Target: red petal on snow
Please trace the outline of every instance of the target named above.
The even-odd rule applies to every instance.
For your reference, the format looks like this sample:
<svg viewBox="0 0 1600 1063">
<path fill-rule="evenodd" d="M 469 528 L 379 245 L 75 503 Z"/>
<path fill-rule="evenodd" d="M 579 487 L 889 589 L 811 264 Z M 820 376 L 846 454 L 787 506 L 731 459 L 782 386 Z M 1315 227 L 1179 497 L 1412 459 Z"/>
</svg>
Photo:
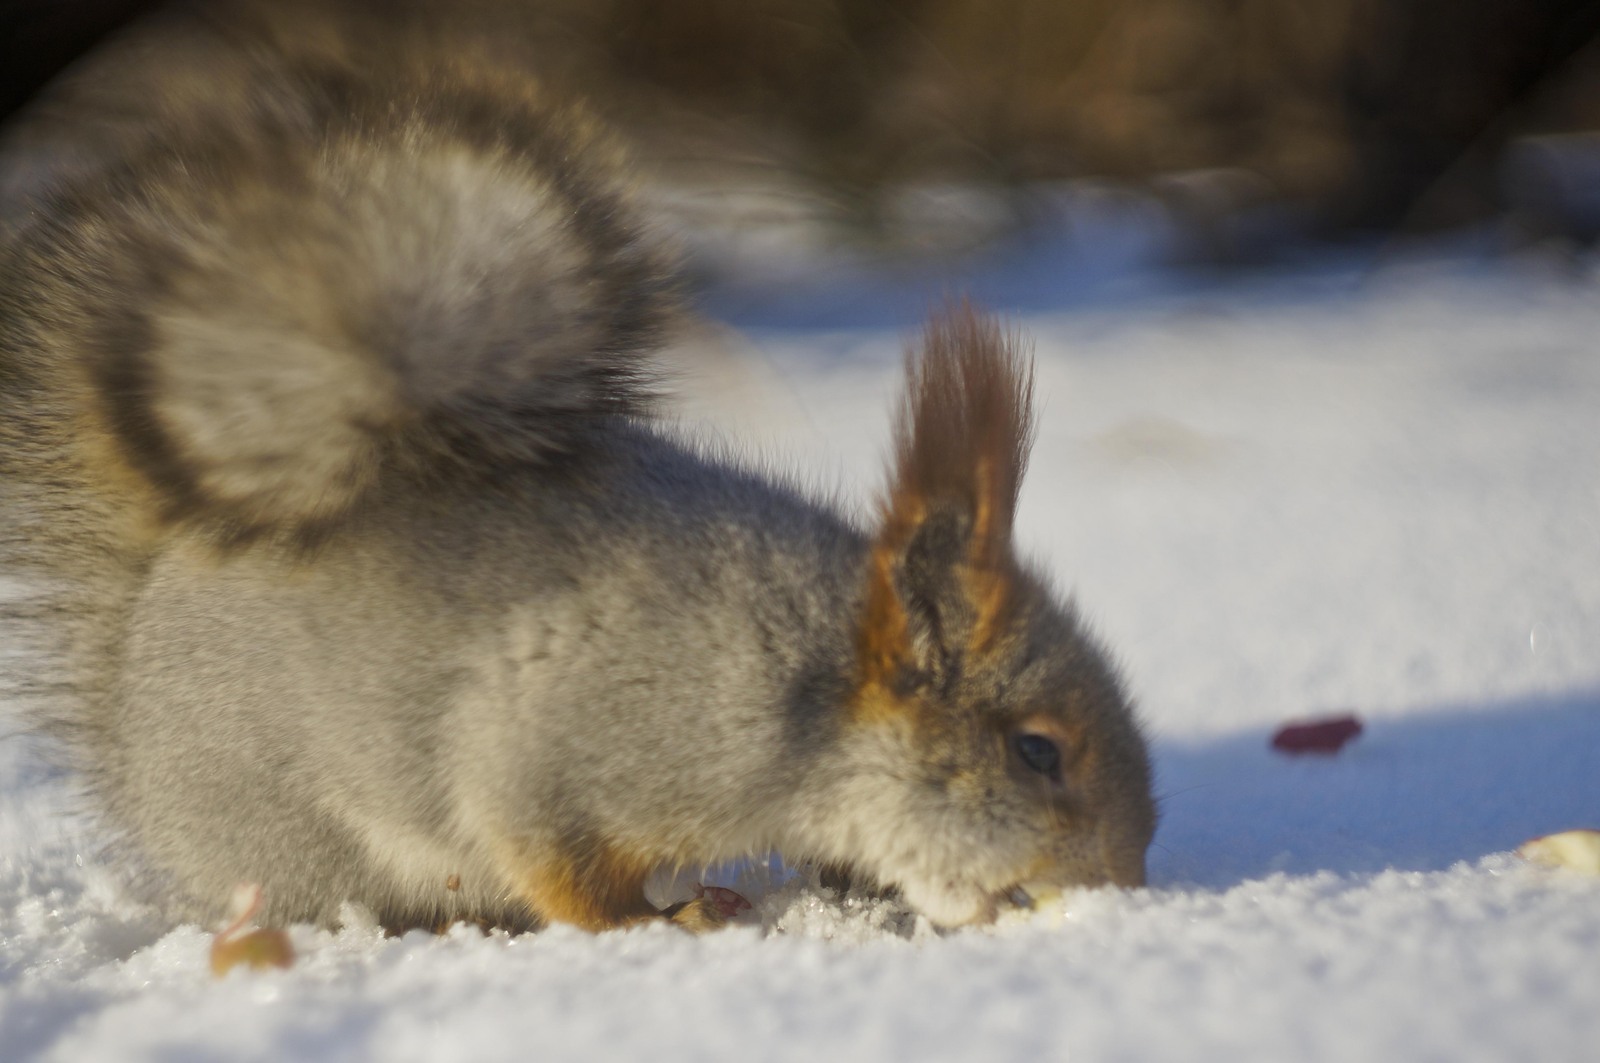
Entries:
<svg viewBox="0 0 1600 1063">
<path fill-rule="evenodd" d="M 1317 720 L 1285 725 L 1274 734 L 1271 741 L 1272 748 L 1288 755 L 1315 754 L 1335 754 L 1363 731 L 1363 725 L 1355 715 L 1346 714 Z"/>
</svg>

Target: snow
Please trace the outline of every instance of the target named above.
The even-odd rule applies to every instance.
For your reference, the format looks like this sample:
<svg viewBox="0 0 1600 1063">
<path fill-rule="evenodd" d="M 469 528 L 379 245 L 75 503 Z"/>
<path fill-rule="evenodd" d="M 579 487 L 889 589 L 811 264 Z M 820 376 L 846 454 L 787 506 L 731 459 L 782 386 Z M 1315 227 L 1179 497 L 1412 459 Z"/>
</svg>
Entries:
<svg viewBox="0 0 1600 1063">
<path fill-rule="evenodd" d="M 468 930 L 387 940 L 356 910 L 337 934 L 298 926 L 292 970 L 210 976 L 204 929 L 168 925 L 129 898 L 70 793 L 19 734 L 0 739 L 0 1059 L 755 1059 L 1429 1060 L 1592 1059 L 1600 1028 L 1600 877 L 1528 866 L 1509 852 L 1531 836 L 1600 824 L 1600 286 L 1582 267 L 1559 272 L 1534 259 L 1412 254 L 1381 261 L 1330 260 L 1242 279 L 1181 277 L 1144 265 L 1138 233 L 1120 243 L 1116 268 L 1089 259 L 1083 226 L 1076 240 L 1014 246 L 948 275 L 837 270 L 782 291 L 725 287 L 708 305 L 740 328 L 711 331 L 681 356 L 688 411 L 862 503 L 876 482 L 904 326 L 940 287 L 957 282 L 1007 309 L 1035 340 L 1044 408 L 1018 532 L 1029 553 L 1056 574 L 1122 661 L 1153 740 L 1163 812 L 1147 890 L 1072 892 L 1058 904 L 984 928 L 941 934 L 889 902 L 831 892 L 765 868 L 714 871 L 757 904 L 741 925 L 698 938 L 661 926 L 591 937 L 562 927 L 517 938 Z M 1284 758 L 1267 747 L 1273 729 L 1290 720 L 1343 711 L 1362 716 L 1367 732 L 1335 757 Z"/>
</svg>

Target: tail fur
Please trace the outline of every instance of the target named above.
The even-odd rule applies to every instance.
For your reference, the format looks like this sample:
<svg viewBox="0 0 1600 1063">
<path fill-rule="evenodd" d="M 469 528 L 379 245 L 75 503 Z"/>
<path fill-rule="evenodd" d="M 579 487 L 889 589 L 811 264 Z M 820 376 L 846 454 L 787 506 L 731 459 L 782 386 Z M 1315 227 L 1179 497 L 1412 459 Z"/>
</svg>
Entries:
<svg viewBox="0 0 1600 1063">
<path fill-rule="evenodd" d="M 576 107 L 542 100 L 523 77 L 412 68 L 385 80 L 325 62 L 284 62 L 248 79 L 226 114 L 181 116 L 118 164 L 58 195 L 4 269 L 20 336 L 8 338 L 8 375 L 53 378 L 43 388 L 72 410 L 75 459 L 102 481 L 136 484 L 157 523 L 196 526 L 222 541 L 285 533 L 304 537 L 337 525 L 392 480 L 492 475 L 512 464 L 553 462 L 579 447 L 599 420 L 645 413 L 651 399 L 647 353 L 657 347 L 672 304 L 666 259 L 633 219 L 616 154 Z"/>
</svg>

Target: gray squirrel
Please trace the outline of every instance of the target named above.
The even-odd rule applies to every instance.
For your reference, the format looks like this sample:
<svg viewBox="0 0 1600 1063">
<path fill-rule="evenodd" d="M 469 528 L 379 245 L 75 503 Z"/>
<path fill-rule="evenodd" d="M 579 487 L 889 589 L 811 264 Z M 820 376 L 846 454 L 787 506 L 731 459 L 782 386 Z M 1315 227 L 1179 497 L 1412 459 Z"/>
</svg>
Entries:
<svg viewBox="0 0 1600 1063">
<path fill-rule="evenodd" d="M 674 267 L 629 190 L 626 161 L 580 104 L 544 91 L 529 75 L 369 23 L 291 34 L 216 32 L 200 21 L 168 52 L 127 46 L 60 89 L 6 159 L 55 143 L 54 170 L 7 177 L 0 292 L 0 564 L 36 589 L 11 607 L 38 640 L 40 711 L 137 870 L 179 918 L 216 919 L 240 880 L 262 886 L 266 922 L 336 922 L 343 902 L 360 902 L 395 929 L 467 919 L 521 929 L 559 921 L 596 931 L 660 918 L 703 929 L 721 918 L 705 899 L 661 913 L 644 896 L 650 874 L 776 851 L 894 891 L 937 926 L 962 926 L 1073 885 L 1140 885 L 1155 819 L 1146 749 L 1115 670 L 1067 605 L 1012 550 L 1012 521 L 1031 436 L 1031 368 L 1018 337 L 963 303 L 937 312 L 911 354 L 877 521 L 866 529 L 789 481 L 720 455 L 655 422 L 654 358 L 681 317 Z"/>
</svg>

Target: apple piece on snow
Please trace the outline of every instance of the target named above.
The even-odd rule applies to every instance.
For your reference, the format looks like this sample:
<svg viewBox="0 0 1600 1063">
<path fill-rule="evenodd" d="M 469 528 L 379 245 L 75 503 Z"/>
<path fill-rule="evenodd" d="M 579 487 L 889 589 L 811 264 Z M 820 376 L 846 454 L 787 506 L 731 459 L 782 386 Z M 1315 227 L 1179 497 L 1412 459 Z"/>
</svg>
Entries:
<svg viewBox="0 0 1600 1063">
<path fill-rule="evenodd" d="M 1517 854 L 1530 862 L 1546 866 L 1568 868 L 1592 874 L 1600 874 L 1600 830 L 1585 829 L 1560 832 L 1531 839 L 1518 848 Z"/>
</svg>

